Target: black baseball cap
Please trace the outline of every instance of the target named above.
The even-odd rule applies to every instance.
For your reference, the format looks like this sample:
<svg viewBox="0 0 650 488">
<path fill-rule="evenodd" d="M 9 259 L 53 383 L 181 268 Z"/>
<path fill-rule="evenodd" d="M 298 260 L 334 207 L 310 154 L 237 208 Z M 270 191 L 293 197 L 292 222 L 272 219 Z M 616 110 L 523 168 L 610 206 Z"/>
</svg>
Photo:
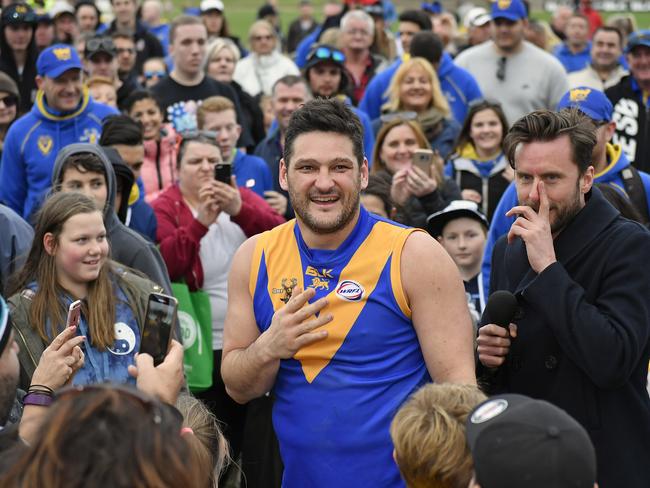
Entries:
<svg viewBox="0 0 650 488">
<path fill-rule="evenodd" d="M 2 9 L 1 20 L 3 25 L 16 24 L 24 24 L 35 25 L 37 21 L 37 16 L 33 9 L 28 5 L 24 3 L 13 3 Z"/>
<path fill-rule="evenodd" d="M 516 394 L 505 394 L 493 397 L 475 407 L 468 417 L 466 423 L 466 437 L 473 457 L 476 482 L 483 488 L 574 488 L 593 488 L 596 478 L 596 457 L 593 445 L 585 429 L 565 411 L 548 402 Z"/>
</svg>

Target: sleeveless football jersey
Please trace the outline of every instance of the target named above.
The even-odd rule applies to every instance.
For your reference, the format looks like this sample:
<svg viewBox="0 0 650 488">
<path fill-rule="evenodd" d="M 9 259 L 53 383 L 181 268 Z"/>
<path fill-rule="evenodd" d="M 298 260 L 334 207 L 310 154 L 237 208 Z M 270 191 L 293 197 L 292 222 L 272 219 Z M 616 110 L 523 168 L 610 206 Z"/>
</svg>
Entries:
<svg viewBox="0 0 650 488">
<path fill-rule="evenodd" d="M 393 459 L 389 427 L 397 410 L 412 392 L 430 379 L 410 317 L 411 312 L 401 284 L 400 271 L 401 252 L 407 237 L 416 229 L 408 229 L 370 214 L 362 208 L 359 219 L 349 237 L 334 251 L 307 248 L 295 220 L 259 235 L 253 257 L 249 284 L 257 325 L 262 333 L 269 327 L 274 313 L 287 302 L 295 286 L 316 288 L 316 295 L 312 301 L 327 295 L 329 303 L 323 311 L 333 314 L 333 320 L 322 327 L 330 333 L 326 339 L 300 349 L 292 359 L 282 360 L 274 387 L 275 400 L 273 418 L 285 468 L 283 485 L 287 487 L 404 487 Z"/>
</svg>

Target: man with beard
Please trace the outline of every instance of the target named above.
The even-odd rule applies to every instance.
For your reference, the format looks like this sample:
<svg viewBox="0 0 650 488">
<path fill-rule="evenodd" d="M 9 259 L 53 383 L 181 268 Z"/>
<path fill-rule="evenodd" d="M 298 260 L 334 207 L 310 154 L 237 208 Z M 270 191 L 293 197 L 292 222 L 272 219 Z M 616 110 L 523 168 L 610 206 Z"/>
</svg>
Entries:
<svg viewBox="0 0 650 488">
<path fill-rule="evenodd" d="M 472 329 L 460 276 L 449 256 L 428 234 L 416 229 L 406 228 L 372 215 L 359 205 L 359 193 L 368 183 L 368 162 L 364 156 L 361 123 L 347 105 L 335 99 L 315 99 L 294 112 L 287 129 L 279 181 L 288 192 L 297 218 L 245 242 L 235 255 L 230 275 L 228 308 L 225 322 L 222 373 L 228 393 L 241 404 L 272 391 L 275 398 L 273 417 L 285 469 L 282 486 L 384 486 L 404 486 L 392 457 L 389 425 L 396 410 L 418 386 L 431 381 L 473 384 Z"/>
<path fill-rule="evenodd" d="M 569 74 L 569 84 L 571 88 L 582 86 L 588 86 L 603 91 L 619 83 L 623 77 L 627 75 L 628 71 L 621 65 L 620 61 L 623 50 L 623 39 L 620 31 L 615 27 L 604 26 L 597 29 L 593 37 L 591 47 L 591 61 L 589 65 L 583 69 Z"/>
<path fill-rule="evenodd" d="M 518 307 L 509 327 L 496 325 L 485 312 L 477 340 L 479 373 L 489 393 L 517 393 L 549 401 L 565 410 L 586 428 L 596 449 L 598 462 L 598 483 L 601 488 L 620 486 L 640 488 L 650 486 L 650 474 L 645 453 L 650 452 L 650 399 L 645 389 L 648 361 L 650 357 L 650 268 L 641 265 L 650 242 L 650 233 L 640 224 L 622 218 L 593 185 L 592 153 L 597 141 L 593 123 L 576 109 L 558 112 L 540 111 L 529 114 L 515 123 L 504 141 L 504 150 L 514 169 L 519 204 L 506 213 L 517 217 L 508 234 L 497 241 L 492 260 L 491 291 L 506 290 L 515 294 Z"/>
</svg>

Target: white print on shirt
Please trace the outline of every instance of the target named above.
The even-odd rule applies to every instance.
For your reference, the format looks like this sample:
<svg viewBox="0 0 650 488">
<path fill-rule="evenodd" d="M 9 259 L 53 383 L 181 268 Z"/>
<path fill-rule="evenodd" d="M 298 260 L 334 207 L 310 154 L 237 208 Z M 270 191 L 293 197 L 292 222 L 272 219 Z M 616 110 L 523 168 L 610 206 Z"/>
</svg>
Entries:
<svg viewBox="0 0 650 488">
<path fill-rule="evenodd" d="M 637 142 L 636 138 L 638 134 L 639 130 L 638 122 L 639 106 L 635 100 L 623 98 L 617 102 L 614 108 L 613 120 L 616 124 L 616 132 L 612 138 L 612 142 L 621 146 L 629 161 L 634 161 L 636 153 Z"/>
<path fill-rule="evenodd" d="M 116 355 L 128 355 L 133 351 L 136 345 L 136 337 L 134 331 L 126 324 L 122 322 L 115 323 L 115 342 L 113 348 L 107 348 L 110 352 Z"/>
</svg>

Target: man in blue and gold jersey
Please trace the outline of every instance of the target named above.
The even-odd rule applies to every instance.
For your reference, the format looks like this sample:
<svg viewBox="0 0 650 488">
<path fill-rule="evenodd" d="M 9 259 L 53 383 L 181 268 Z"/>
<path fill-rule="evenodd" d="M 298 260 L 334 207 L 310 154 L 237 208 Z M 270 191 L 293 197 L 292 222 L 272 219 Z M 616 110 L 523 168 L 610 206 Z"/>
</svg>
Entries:
<svg viewBox="0 0 650 488">
<path fill-rule="evenodd" d="M 222 373 L 229 395 L 243 403 L 271 391 L 275 398 L 273 419 L 285 468 L 283 485 L 287 487 L 403 487 L 393 456 L 389 428 L 394 413 L 416 388 L 431 381 L 475 384 L 472 330 L 460 275 L 446 252 L 425 232 L 404 227 L 366 212 L 359 204 L 359 193 L 368 183 L 368 163 L 364 156 L 361 124 L 349 107 L 339 101 L 319 99 L 308 102 L 293 114 L 287 131 L 279 181 L 290 197 L 297 219 L 246 241 L 235 255 L 230 276 L 228 309 L 225 323 Z"/>
</svg>

